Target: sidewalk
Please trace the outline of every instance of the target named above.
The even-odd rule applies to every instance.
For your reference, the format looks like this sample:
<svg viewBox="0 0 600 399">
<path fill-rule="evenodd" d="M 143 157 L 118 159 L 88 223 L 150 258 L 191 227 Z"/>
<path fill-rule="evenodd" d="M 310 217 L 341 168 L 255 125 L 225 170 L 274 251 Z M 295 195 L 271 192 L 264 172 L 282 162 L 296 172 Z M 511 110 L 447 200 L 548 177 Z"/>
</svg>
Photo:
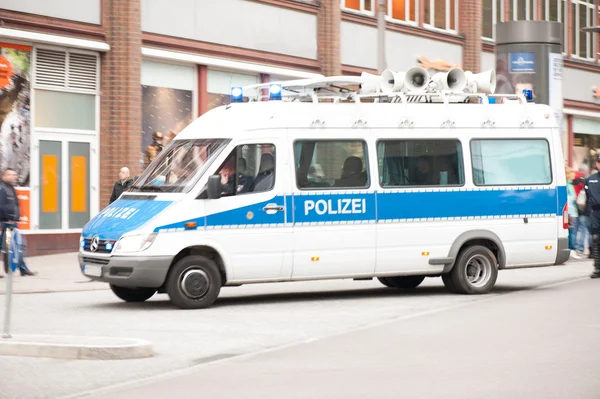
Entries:
<svg viewBox="0 0 600 399">
<path fill-rule="evenodd" d="M 80 270 L 77 258 L 77 253 L 69 253 L 65 254 L 60 254 L 26 258 L 26 263 L 31 270 L 39 272 L 37 276 L 32 276 L 22 277 L 18 271 L 13 274 L 13 293 L 40 293 L 74 291 L 101 290 L 109 289 L 108 284 L 104 283 L 94 282 L 83 276 Z M 0 274 L 5 277 L 0 279 L 0 295 L 4 294 L 6 290 L 6 277 L 3 267 L 0 267 Z"/>
</svg>

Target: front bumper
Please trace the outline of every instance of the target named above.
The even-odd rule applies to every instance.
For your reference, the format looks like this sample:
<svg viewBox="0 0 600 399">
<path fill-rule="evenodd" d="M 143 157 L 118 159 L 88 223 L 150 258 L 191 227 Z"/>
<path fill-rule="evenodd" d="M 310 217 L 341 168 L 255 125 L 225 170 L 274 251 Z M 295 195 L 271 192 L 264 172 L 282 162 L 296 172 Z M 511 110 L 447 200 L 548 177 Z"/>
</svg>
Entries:
<svg viewBox="0 0 600 399">
<path fill-rule="evenodd" d="M 95 281 L 106 282 L 117 286 L 128 287 L 149 287 L 156 288 L 161 287 L 164 283 L 173 258 L 172 256 L 146 256 L 126 257 L 122 256 L 100 257 L 85 253 L 79 253 L 79 263 L 82 274 Z M 87 266 L 93 266 L 96 270 L 101 269 L 100 276 L 92 275 L 87 272 L 91 269 Z"/>
</svg>

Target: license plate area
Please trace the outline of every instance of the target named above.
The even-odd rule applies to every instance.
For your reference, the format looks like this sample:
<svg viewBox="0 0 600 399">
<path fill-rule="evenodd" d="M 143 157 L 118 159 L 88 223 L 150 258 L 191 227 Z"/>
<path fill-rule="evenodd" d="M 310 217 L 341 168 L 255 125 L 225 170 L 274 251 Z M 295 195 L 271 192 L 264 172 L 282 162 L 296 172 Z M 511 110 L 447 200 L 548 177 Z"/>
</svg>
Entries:
<svg viewBox="0 0 600 399">
<path fill-rule="evenodd" d="M 101 277 L 102 275 L 102 265 L 92 264 L 84 264 L 83 269 L 83 274 L 85 275 L 97 277 Z"/>
</svg>

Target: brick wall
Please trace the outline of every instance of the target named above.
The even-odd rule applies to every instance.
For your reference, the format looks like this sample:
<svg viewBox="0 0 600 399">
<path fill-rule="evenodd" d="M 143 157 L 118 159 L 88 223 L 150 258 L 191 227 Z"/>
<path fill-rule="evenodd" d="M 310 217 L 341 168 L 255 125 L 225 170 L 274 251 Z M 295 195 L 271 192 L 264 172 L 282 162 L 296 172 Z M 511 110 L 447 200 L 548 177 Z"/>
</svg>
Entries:
<svg viewBox="0 0 600 399">
<path fill-rule="evenodd" d="M 140 0 L 104 0 L 103 9 L 107 41 L 111 47 L 110 51 L 102 55 L 101 64 L 102 71 L 101 80 L 101 117 L 100 140 L 100 209 L 104 208 L 108 203 L 113 185 L 118 178 L 118 173 L 121 167 L 126 166 L 130 168 L 133 177 L 141 172 L 140 160 L 141 156 L 141 49 L 141 7 Z"/>
<path fill-rule="evenodd" d="M 341 75 L 340 46 L 341 5 L 339 0 L 322 0 L 318 12 L 318 58 L 321 68 L 321 73 L 326 76 L 332 76 Z"/>
<path fill-rule="evenodd" d="M 475 73 L 479 73 L 481 68 L 482 34 L 482 4 L 480 0 L 461 0 L 460 4 L 459 23 L 459 30 L 461 34 L 465 36 L 465 42 L 463 48 L 463 70 Z"/>
</svg>

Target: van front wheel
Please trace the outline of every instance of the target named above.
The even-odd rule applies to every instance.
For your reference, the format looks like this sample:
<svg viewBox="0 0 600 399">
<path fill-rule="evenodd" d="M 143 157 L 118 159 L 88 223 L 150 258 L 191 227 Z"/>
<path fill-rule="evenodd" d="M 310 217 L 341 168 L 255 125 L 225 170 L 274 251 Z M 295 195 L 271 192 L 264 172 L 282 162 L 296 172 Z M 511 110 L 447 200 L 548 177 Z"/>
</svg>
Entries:
<svg viewBox="0 0 600 399">
<path fill-rule="evenodd" d="M 177 306 L 184 309 L 196 309 L 209 307 L 214 303 L 218 296 L 222 285 L 222 280 L 221 275 L 215 262 L 206 257 L 198 255 L 188 256 L 178 261 L 170 270 L 166 286 L 166 290 L 172 302 Z"/>
<path fill-rule="evenodd" d="M 154 288 L 130 288 L 117 286 L 110 284 L 110 288 L 115 295 L 121 299 L 126 302 L 143 302 L 151 298 L 158 290 Z"/>
<path fill-rule="evenodd" d="M 497 261 L 495 256 L 492 251 L 483 246 L 476 245 L 464 249 L 460 254 L 452 270 L 446 278 L 446 280 L 451 280 L 450 284 L 445 282 L 447 287 L 463 294 L 485 294 L 491 291 L 497 279 L 498 273 Z"/>
</svg>

